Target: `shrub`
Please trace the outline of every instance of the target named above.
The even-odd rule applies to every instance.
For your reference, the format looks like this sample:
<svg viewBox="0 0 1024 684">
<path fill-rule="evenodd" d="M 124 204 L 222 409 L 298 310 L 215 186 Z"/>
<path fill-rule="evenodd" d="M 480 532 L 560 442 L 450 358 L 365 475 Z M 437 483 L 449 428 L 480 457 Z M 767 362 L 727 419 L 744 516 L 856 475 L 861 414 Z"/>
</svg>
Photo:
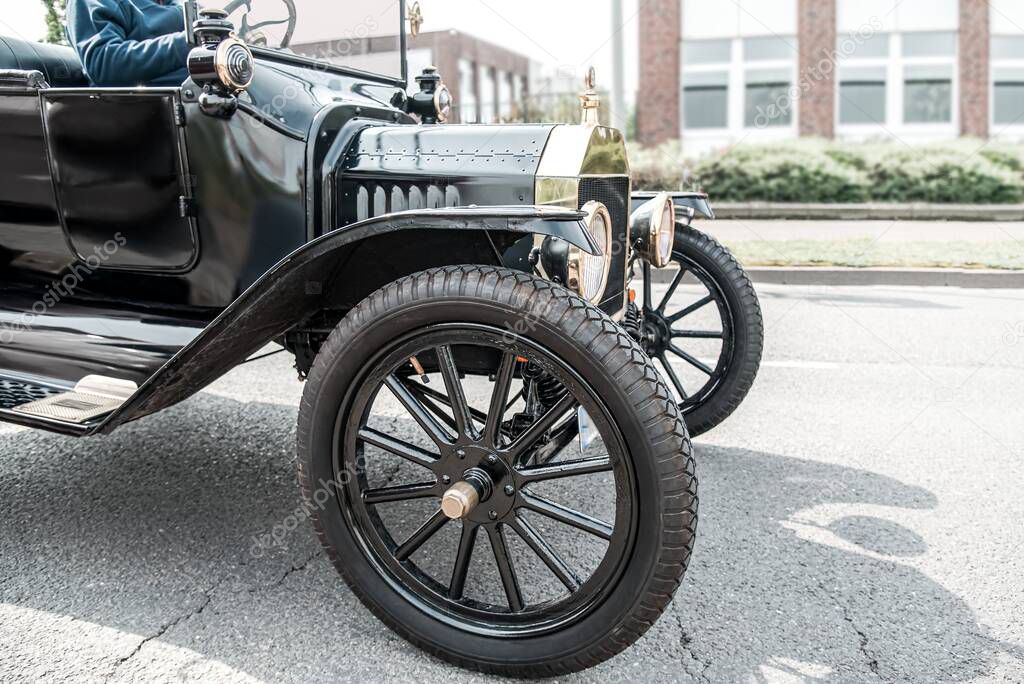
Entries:
<svg viewBox="0 0 1024 684">
<path fill-rule="evenodd" d="M 927 155 L 915 155 L 902 153 L 885 156 L 867 170 L 873 182 L 872 194 L 875 201 L 949 203 L 1015 203 L 1024 201 L 1024 186 L 1020 173 L 999 165 L 979 155 L 965 157 L 945 151 L 938 151 Z"/>
<path fill-rule="evenodd" d="M 842 203 L 859 202 L 998 203 L 1024 203 L 1024 146 L 989 143 L 977 140 L 964 139 L 945 143 L 910 147 L 901 143 L 835 143 L 819 140 L 801 140 L 771 145 L 739 145 L 701 160 L 689 173 L 678 141 L 653 149 L 632 148 L 630 154 L 637 189 L 705 189 L 718 201 L 810 202 Z"/>
<path fill-rule="evenodd" d="M 689 190 L 687 182 L 687 168 L 679 141 L 671 141 L 655 147 L 647 148 L 631 143 L 628 147 L 629 160 L 635 187 L 645 189 L 649 188 L 661 190 Z"/>
<path fill-rule="evenodd" d="M 752 147 L 735 147 L 730 153 L 709 159 L 698 165 L 695 173 L 701 185 L 719 199 L 731 201 L 800 202 L 866 202 L 866 181 L 863 172 L 852 166 L 841 164 L 829 156 L 813 150 L 780 146 L 762 148 Z"/>
</svg>

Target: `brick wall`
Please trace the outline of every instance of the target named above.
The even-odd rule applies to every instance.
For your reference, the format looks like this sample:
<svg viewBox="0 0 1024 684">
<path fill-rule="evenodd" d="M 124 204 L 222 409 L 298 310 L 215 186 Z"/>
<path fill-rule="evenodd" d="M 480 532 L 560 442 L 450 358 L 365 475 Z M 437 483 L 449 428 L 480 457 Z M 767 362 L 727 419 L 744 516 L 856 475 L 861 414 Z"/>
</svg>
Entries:
<svg viewBox="0 0 1024 684">
<path fill-rule="evenodd" d="M 639 141 L 645 144 L 655 144 L 680 137 L 681 35 L 681 14 L 682 0 L 643 0 L 639 18 L 639 57 L 640 69 L 637 99 L 637 134 Z"/>
<path fill-rule="evenodd" d="M 834 136 L 836 87 L 836 66 L 834 60 L 836 41 L 836 0 L 798 0 L 798 30 L 799 72 L 797 82 L 800 92 L 798 103 L 799 132 L 801 136 L 816 136 L 830 138 Z"/>
<path fill-rule="evenodd" d="M 960 90 L 960 111 L 961 133 L 967 136 L 988 137 L 990 116 L 990 21 L 988 0 L 960 0 L 959 74 Z"/>
</svg>

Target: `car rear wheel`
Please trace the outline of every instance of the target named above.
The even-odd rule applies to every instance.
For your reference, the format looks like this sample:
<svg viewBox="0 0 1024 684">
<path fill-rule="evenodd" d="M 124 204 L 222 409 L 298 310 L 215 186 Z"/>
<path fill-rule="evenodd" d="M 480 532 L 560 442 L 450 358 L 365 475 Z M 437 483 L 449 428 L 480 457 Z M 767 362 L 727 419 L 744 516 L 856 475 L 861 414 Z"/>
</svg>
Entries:
<svg viewBox="0 0 1024 684">
<path fill-rule="evenodd" d="M 670 391 L 637 345 L 603 313 L 558 285 L 518 272 L 488 267 L 463 266 L 426 271 L 388 285 L 364 300 L 334 330 L 315 360 L 301 404 L 298 433 L 299 480 L 318 534 L 340 574 L 370 611 L 409 641 L 453 663 L 491 673 L 513 676 L 552 676 L 585 669 L 617 654 L 641 636 L 668 605 L 690 558 L 696 521 L 696 480 L 688 435 Z"/>
</svg>

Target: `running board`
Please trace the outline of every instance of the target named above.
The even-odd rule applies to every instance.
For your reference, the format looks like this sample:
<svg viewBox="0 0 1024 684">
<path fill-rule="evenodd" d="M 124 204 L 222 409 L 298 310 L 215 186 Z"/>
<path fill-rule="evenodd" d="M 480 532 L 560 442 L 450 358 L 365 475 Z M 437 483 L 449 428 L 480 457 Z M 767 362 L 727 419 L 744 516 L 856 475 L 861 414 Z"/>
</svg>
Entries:
<svg viewBox="0 0 1024 684">
<path fill-rule="evenodd" d="M 69 391 L 13 407 L 14 412 L 36 417 L 68 423 L 81 424 L 100 416 L 113 412 L 128 400 L 138 389 L 137 385 L 132 381 L 96 375 L 90 375 L 83 378 Z"/>
</svg>

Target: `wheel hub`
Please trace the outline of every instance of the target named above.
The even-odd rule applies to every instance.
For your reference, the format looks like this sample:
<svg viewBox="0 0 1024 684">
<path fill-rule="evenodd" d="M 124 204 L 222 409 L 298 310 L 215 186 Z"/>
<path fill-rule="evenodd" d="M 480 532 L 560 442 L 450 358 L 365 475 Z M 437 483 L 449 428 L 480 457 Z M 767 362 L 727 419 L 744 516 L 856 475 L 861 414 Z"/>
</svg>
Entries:
<svg viewBox="0 0 1024 684">
<path fill-rule="evenodd" d="M 667 349 L 672 339 L 672 332 L 670 323 L 661 315 L 653 311 L 645 311 L 643 323 L 643 346 L 648 355 L 654 357 L 658 356 Z"/>
<path fill-rule="evenodd" d="M 500 522 L 512 515 L 516 498 L 516 486 L 512 469 L 499 453 L 479 445 L 464 445 L 455 447 L 447 458 L 440 474 L 443 482 L 453 483 L 442 496 L 442 509 L 448 518 L 481 523 Z"/>
</svg>

